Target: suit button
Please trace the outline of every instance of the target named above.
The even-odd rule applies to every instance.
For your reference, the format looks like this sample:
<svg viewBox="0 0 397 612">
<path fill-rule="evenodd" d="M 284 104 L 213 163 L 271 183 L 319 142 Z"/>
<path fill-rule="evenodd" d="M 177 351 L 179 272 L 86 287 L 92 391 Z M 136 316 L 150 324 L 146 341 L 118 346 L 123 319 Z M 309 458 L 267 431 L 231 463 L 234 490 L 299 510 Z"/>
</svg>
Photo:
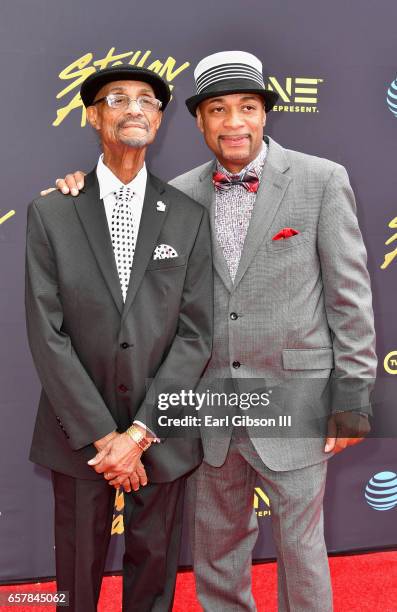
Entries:
<svg viewBox="0 0 397 612">
<path fill-rule="evenodd" d="M 122 393 L 126 393 L 128 390 L 128 389 L 125 385 L 121 384 L 118 386 L 118 390 Z"/>
<path fill-rule="evenodd" d="M 234 361 L 232 365 L 234 369 L 236 369 L 240 368 L 240 364 L 241 365 L 239 361 Z"/>
<path fill-rule="evenodd" d="M 126 342 L 124 342 L 120 344 L 120 347 L 123 349 L 127 349 L 130 345 Z"/>
<path fill-rule="evenodd" d="M 230 314 L 230 319 L 233 320 L 233 321 L 238 319 L 238 317 L 237 313 L 233 312 L 231 313 Z"/>
</svg>

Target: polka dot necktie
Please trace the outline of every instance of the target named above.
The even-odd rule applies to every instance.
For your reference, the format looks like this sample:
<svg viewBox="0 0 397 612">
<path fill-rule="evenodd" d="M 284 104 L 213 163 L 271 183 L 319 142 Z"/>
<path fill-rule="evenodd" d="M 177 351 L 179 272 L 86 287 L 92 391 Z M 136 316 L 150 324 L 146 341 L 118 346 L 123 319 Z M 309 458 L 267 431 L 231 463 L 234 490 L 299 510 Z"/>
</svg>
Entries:
<svg viewBox="0 0 397 612">
<path fill-rule="evenodd" d="M 132 201 L 135 193 L 128 186 L 122 186 L 117 192 L 113 192 L 116 202 L 112 213 L 111 224 L 111 237 L 114 254 L 124 302 L 125 302 L 129 283 L 132 266 L 135 247 L 135 239 L 132 209 Z"/>
</svg>

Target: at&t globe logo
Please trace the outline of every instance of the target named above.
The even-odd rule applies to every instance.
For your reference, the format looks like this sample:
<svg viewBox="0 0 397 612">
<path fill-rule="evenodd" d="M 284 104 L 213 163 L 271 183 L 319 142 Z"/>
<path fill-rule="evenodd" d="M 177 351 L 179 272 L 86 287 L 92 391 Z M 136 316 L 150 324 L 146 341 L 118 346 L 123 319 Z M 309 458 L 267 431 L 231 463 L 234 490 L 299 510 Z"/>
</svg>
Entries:
<svg viewBox="0 0 397 612">
<path fill-rule="evenodd" d="M 387 99 L 386 97 L 388 107 L 395 117 L 397 118 L 397 77 L 390 85 L 387 92 Z"/>
<path fill-rule="evenodd" d="M 365 498 L 367 502 L 373 509 L 381 511 L 390 510 L 397 506 L 397 474 L 390 471 L 376 473 L 369 481 L 365 490 Z"/>
</svg>

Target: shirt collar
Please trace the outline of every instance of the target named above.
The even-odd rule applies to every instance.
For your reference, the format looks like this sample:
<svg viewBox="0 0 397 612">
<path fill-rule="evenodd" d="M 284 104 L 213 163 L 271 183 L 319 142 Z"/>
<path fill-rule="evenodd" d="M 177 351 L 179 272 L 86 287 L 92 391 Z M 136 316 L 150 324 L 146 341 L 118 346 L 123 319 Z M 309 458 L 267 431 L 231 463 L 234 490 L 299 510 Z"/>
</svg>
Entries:
<svg viewBox="0 0 397 612">
<path fill-rule="evenodd" d="M 241 178 L 245 175 L 248 170 L 254 169 L 259 177 L 260 177 L 266 157 L 268 148 L 265 142 L 263 140 L 261 149 L 257 157 L 253 160 L 245 167 L 241 170 L 238 176 Z M 232 173 L 231 173 L 223 167 L 221 163 L 217 159 L 217 170 L 228 176 L 232 176 Z"/>
<path fill-rule="evenodd" d="M 107 167 L 103 161 L 103 153 L 99 158 L 96 170 L 100 193 L 100 199 L 103 199 L 107 196 L 120 189 L 124 185 L 111 170 Z M 127 184 L 126 187 L 130 187 L 134 194 L 139 197 L 143 201 L 145 193 L 147 180 L 147 172 L 146 165 L 145 162 L 135 178 Z"/>
</svg>

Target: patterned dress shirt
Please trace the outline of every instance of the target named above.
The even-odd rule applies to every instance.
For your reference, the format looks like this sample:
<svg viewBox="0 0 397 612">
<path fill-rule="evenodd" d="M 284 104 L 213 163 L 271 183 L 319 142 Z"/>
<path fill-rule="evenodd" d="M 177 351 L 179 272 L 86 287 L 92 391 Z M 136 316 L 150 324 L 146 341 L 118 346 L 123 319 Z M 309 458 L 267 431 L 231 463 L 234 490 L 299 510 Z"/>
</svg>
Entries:
<svg viewBox="0 0 397 612">
<path fill-rule="evenodd" d="M 243 186 L 238 184 L 233 186 L 226 192 L 216 190 L 215 205 L 215 226 L 217 239 L 222 248 L 229 270 L 231 278 L 234 281 L 239 264 L 242 252 L 257 194 L 248 192 Z M 259 155 L 238 174 L 241 179 L 248 170 L 255 169 L 260 182 L 267 153 L 267 146 L 264 141 Z M 231 176 L 231 174 L 217 160 L 217 171 L 221 172 L 226 175 Z"/>
</svg>

